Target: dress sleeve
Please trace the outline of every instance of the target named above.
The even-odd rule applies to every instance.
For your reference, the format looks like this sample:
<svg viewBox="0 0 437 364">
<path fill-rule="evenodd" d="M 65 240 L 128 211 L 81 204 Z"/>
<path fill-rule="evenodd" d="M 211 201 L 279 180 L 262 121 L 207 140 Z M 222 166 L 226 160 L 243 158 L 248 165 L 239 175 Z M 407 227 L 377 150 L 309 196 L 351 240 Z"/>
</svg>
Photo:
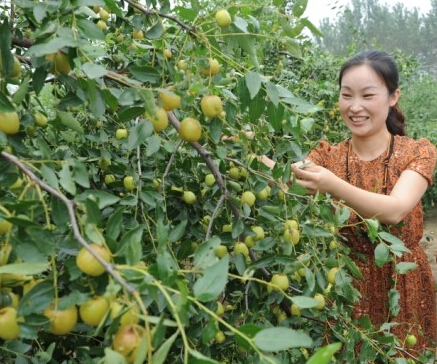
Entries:
<svg viewBox="0 0 437 364">
<path fill-rule="evenodd" d="M 312 150 L 307 157 L 307 159 L 313 162 L 318 165 L 325 167 L 326 165 L 326 156 L 330 154 L 329 153 L 331 146 L 327 141 L 323 140 L 319 142 L 319 147 Z"/>
<path fill-rule="evenodd" d="M 437 152 L 436 148 L 429 140 L 425 138 L 421 138 L 416 141 L 413 145 L 413 149 L 411 152 L 412 157 L 406 169 L 415 171 L 423 176 L 427 180 L 429 185 L 432 185 L 433 181 L 433 175 L 436 164 L 437 158 Z"/>
</svg>

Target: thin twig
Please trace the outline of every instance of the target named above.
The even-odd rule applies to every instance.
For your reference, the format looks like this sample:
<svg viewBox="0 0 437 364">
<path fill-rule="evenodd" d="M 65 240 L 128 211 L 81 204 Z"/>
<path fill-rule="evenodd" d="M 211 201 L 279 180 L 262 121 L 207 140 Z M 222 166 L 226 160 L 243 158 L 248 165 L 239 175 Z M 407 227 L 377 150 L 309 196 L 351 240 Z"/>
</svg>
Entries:
<svg viewBox="0 0 437 364">
<path fill-rule="evenodd" d="M 182 143 L 182 140 L 178 140 L 176 144 L 173 152 L 170 158 L 163 175 L 163 180 L 165 180 L 170 171 L 172 165 L 176 154 L 179 148 Z"/>
<path fill-rule="evenodd" d="M 179 25 L 182 29 L 186 30 L 190 35 L 195 35 L 195 28 L 184 23 L 174 16 L 162 13 L 152 10 L 145 9 L 142 5 L 137 2 L 130 0 L 125 0 L 127 3 L 147 16 L 155 16 L 163 18 L 165 18 L 174 22 Z"/>
<path fill-rule="evenodd" d="M 219 211 L 225 200 L 225 195 L 221 195 L 219 200 L 215 208 L 210 220 L 208 224 L 205 240 L 209 240 L 211 234 L 213 223 Z"/>
</svg>

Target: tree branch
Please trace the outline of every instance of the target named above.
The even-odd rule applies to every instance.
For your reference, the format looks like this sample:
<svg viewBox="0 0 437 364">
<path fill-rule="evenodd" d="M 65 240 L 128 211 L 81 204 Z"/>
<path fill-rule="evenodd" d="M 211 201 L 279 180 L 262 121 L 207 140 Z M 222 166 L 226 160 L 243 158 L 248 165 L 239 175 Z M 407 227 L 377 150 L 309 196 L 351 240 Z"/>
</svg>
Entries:
<svg viewBox="0 0 437 364">
<path fill-rule="evenodd" d="M 80 233 L 78 222 L 75 213 L 76 203 L 68 198 L 60 192 L 44 182 L 25 166 L 17 157 L 6 152 L 2 151 L 1 153 L 2 157 L 16 166 L 34 182 L 51 195 L 58 198 L 60 200 L 66 205 L 74 236 L 79 243 L 101 264 L 104 266 L 106 271 L 131 294 L 136 294 L 136 289 L 127 283 L 116 271 L 113 265 L 105 261 L 91 249 L 89 245 Z"/>
<path fill-rule="evenodd" d="M 230 193 L 227 189 L 223 178 L 218 168 L 211 159 L 210 155 L 203 146 L 196 142 L 192 142 L 191 145 L 199 154 L 204 160 L 206 164 L 215 178 L 217 183 L 220 188 L 225 199 L 235 218 L 238 219 L 242 218 L 239 210 L 237 206 L 230 201 Z M 169 121 L 176 130 L 179 130 L 180 122 L 172 112 L 168 112 Z M 260 268 L 261 273 L 266 279 L 270 279 L 271 275 L 269 271 L 264 268 Z M 254 252 L 249 248 L 249 255 L 252 261 L 257 261 L 258 259 Z M 212 225 L 213 218 L 211 216 L 210 224 Z M 245 237 L 243 233 L 242 238 Z"/>
</svg>

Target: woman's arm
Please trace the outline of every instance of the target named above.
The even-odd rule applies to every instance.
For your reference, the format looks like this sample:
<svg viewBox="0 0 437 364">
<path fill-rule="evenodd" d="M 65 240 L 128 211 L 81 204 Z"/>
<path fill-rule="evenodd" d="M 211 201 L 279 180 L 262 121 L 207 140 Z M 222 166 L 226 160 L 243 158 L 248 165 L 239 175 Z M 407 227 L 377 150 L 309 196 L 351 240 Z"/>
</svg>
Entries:
<svg viewBox="0 0 437 364">
<path fill-rule="evenodd" d="M 343 201 L 348 206 L 365 218 L 377 218 L 381 223 L 395 224 L 399 223 L 419 202 L 428 187 L 428 183 L 426 179 L 417 172 L 410 170 L 404 171 L 395 185 L 390 195 L 379 194 L 367 191 L 354 186 L 343 180 L 325 168 L 314 165 L 307 169 L 302 169 L 296 166 L 292 168 L 295 174 L 297 183 L 307 189 L 309 193 L 326 192 Z"/>
</svg>

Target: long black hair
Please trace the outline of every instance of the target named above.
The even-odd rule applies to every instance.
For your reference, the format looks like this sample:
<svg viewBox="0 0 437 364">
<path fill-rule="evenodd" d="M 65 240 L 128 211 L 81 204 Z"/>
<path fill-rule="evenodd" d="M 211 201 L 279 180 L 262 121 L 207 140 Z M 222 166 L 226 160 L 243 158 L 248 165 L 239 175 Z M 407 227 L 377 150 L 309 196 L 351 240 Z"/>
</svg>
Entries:
<svg viewBox="0 0 437 364">
<path fill-rule="evenodd" d="M 340 70 L 338 81 L 340 86 L 345 71 L 352 67 L 366 64 L 373 69 L 380 77 L 384 82 L 391 96 L 399 88 L 399 73 L 397 65 L 393 58 L 388 53 L 375 50 L 367 50 L 358 54 L 343 64 Z M 394 135 L 405 135 L 405 117 L 397 102 L 389 111 L 386 122 L 387 128 L 390 133 Z"/>
</svg>

